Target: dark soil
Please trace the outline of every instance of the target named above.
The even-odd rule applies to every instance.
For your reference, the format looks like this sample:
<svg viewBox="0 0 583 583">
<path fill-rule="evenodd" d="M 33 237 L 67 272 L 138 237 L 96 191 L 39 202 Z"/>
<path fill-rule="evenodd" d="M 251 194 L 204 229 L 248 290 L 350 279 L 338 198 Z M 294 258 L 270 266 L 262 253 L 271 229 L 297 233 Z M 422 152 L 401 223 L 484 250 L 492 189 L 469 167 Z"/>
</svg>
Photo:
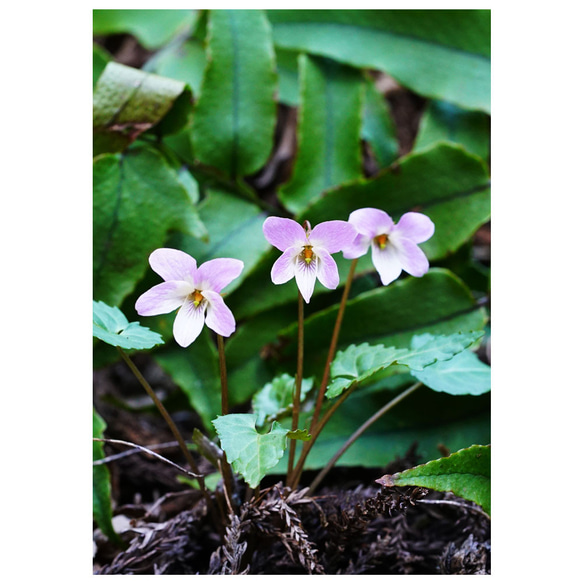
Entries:
<svg viewBox="0 0 583 583">
<path fill-rule="evenodd" d="M 488 574 L 490 570 L 490 521 L 476 506 L 450 495 L 419 488 L 383 488 L 374 479 L 415 465 L 418 461 L 413 443 L 405 458 L 396 460 L 384 468 L 336 468 L 313 497 L 308 497 L 305 489 L 291 491 L 282 485 L 283 476 L 269 476 L 263 480 L 264 488 L 254 496 L 243 482 L 238 482 L 238 511 L 230 514 L 220 488 L 214 495 L 214 512 L 210 512 L 207 503 L 199 491 L 177 480 L 177 471 L 169 465 L 142 453 L 125 455 L 108 463 L 112 478 L 115 526 L 126 545 L 125 549 L 117 548 L 95 529 L 94 574 L 475 574 Z M 186 467 L 168 429 L 157 413 L 149 407 L 130 411 L 127 407 L 141 405 L 141 389 L 124 363 L 118 363 L 95 373 L 95 406 L 108 425 L 105 437 L 128 441 L 155 449 L 156 444 L 169 444 L 158 451 L 162 456 Z M 179 412 L 180 392 L 147 355 L 136 355 L 135 360 L 156 391 L 178 406 L 174 418 L 189 440 L 198 421 L 194 414 Z M 106 456 L 129 451 L 127 447 L 106 443 Z M 202 472 L 211 473 L 214 469 L 206 460 L 197 458 Z M 306 471 L 303 482 L 308 483 L 313 476 Z"/>
</svg>

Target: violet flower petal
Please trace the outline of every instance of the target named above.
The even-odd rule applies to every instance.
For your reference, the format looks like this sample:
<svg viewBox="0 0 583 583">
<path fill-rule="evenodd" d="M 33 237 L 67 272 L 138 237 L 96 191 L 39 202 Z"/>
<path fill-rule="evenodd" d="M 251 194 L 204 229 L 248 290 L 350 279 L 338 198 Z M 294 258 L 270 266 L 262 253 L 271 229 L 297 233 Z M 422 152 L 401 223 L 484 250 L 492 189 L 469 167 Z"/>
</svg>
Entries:
<svg viewBox="0 0 583 583">
<path fill-rule="evenodd" d="M 384 211 L 374 208 L 362 208 L 352 212 L 349 216 L 349 223 L 353 225 L 359 233 L 364 235 L 371 239 L 381 234 L 389 234 L 394 227 L 394 223 L 390 216 Z"/>
<path fill-rule="evenodd" d="M 164 248 L 160 248 L 151 253 L 149 260 L 152 269 L 166 281 L 177 280 L 182 280 L 191 281 L 197 268 L 196 260 L 188 254 L 176 249 Z"/>
<path fill-rule="evenodd" d="M 309 264 L 300 260 L 295 262 L 295 276 L 299 291 L 307 305 L 311 298 L 315 284 L 316 279 L 317 267 L 316 263 L 320 259 L 316 258 L 316 260 L 312 260 Z"/>
<path fill-rule="evenodd" d="M 226 258 L 216 258 L 201 264 L 196 273 L 194 279 L 194 283 L 195 289 L 210 290 L 218 293 L 240 275 L 244 267 L 244 263 L 238 259 Z"/>
<path fill-rule="evenodd" d="M 206 305 L 202 303 L 196 308 L 191 300 L 186 300 L 178 312 L 175 319 L 173 327 L 173 333 L 176 341 L 180 346 L 185 347 L 189 346 L 200 334 L 203 328 L 205 319 L 204 314 Z"/>
<path fill-rule="evenodd" d="M 295 263 L 296 257 L 300 252 L 302 248 L 297 248 L 289 247 L 274 263 L 271 270 L 271 279 L 274 284 L 281 284 L 285 283 L 294 277 L 295 273 Z"/>
<path fill-rule="evenodd" d="M 414 277 L 421 277 L 429 270 L 429 261 L 421 249 L 411 240 L 398 238 L 391 246 L 395 248 L 399 262 L 404 270 Z"/>
<path fill-rule="evenodd" d="M 343 257 L 346 259 L 353 259 L 358 258 L 366 254 L 371 243 L 371 238 L 359 233 L 356 238 L 351 245 L 347 248 L 343 250 Z"/>
<path fill-rule="evenodd" d="M 332 220 L 323 222 L 316 225 L 312 230 L 309 238 L 311 245 L 324 248 L 330 253 L 335 253 L 350 246 L 358 234 L 356 228 L 348 222 L 339 220 Z"/>
<path fill-rule="evenodd" d="M 221 295 L 217 292 L 205 290 L 202 295 L 207 299 L 208 303 L 206 318 L 206 323 L 208 327 L 218 334 L 224 337 L 228 337 L 235 331 L 236 327 L 235 319 L 231 311 L 226 305 Z"/>
<path fill-rule="evenodd" d="M 387 245 L 384 249 L 380 249 L 377 245 L 373 244 L 372 247 L 372 262 L 379 274 L 383 285 L 387 285 L 398 278 L 401 273 L 402 269 L 399 256 L 397 251 L 393 245 Z"/>
<path fill-rule="evenodd" d="M 317 270 L 317 277 L 324 287 L 331 289 L 336 289 L 339 284 L 339 275 L 337 265 L 335 261 L 330 254 L 324 248 L 318 247 L 314 249 L 318 259 Z"/>
<path fill-rule="evenodd" d="M 435 226 L 431 219 L 424 214 L 413 212 L 403 214 L 395 228 L 395 233 L 416 243 L 421 243 L 427 241 L 434 234 Z"/>
<path fill-rule="evenodd" d="M 136 301 L 135 308 L 138 314 L 142 316 L 151 316 L 169 313 L 178 308 L 182 305 L 187 295 L 193 291 L 193 287 L 188 282 L 182 281 L 169 281 L 156 285 L 141 295 Z"/>
<path fill-rule="evenodd" d="M 293 220 L 279 217 L 269 217 L 264 221 L 263 228 L 263 233 L 269 243 L 281 251 L 284 251 L 290 247 L 294 246 L 307 244 L 306 233 L 300 224 Z"/>
</svg>

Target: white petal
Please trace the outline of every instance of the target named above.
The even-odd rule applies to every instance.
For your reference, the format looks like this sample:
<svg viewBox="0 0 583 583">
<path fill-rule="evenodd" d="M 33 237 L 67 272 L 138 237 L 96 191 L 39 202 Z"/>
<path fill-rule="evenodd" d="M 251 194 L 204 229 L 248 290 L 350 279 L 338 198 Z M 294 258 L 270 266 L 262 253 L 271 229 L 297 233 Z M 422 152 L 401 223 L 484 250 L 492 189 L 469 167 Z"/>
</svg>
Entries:
<svg viewBox="0 0 583 583">
<path fill-rule="evenodd" d="M 316 259 L 311 261 L 308 265 L 303 259 L 299 258 L 295 264 L 295 276 L 299 291 L 307 304 L 309 302 L 312 296 L 316 278 L 318 257 Z"/>
<path fill-rule="evenodd" d="M 377 245 L 373 244 L 372 247 L 372 260 L 374 265 L 380 276 L 383 285 L 387 285 L 398 278 L 402 270 L 398 254 L 394 246 L 390 244 L 383 249 L 380 249 Z"/>
<path fill-rule="evenodd" d="M 200 334 L 204 325 L 204 314 L 206 306 L 204 302 L 195 307 L 192 301 L 186 300 L 178 312 L 174 322 L 173 331 L 176 341 L 180 346 L 185 347 L 189 346 Z"/>
</svg>

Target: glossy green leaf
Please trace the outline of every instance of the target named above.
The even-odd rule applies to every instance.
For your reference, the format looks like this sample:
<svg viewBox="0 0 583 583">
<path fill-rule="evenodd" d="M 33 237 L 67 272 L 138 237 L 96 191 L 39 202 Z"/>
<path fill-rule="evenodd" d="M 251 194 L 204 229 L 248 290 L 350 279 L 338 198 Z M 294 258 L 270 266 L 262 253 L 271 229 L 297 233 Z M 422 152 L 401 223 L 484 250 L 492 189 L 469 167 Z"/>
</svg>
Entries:
<svg viewBox="0 0 583 583">
<path fill-rule="evenodd" d="M 289 51 L 276 48 L 275 52 L 276 56 L 278 80 L 278 101 L 292 107 L 298 105 L 300 99 L 299 95 L 298 68 L 298 59 L 299 53 L 296 51 Z"/>
<path fill-rule="evenodd" d="M 253 174 L 265 164 L 272 150 L 276 118 L 276 85 L 275 58 L 271 38 L 271 30 L 263 10 L 212 10 L 208 17 L 207 58 L 208 62 L 195 111 L 192 139 L 196 159 L 204 164 L 218 168 L 232 178 Z"/>
<path fill-rule="evenodd" d="M 222 449 L 225 451 L 228 461 L 236 472 L 240 473 L 250 487 L 255 488 L 266 474 L 268 470 L 274 467 L 282 457 L 285 449 L 288 430 L 284 428 L 278 423 L 274 422 L 270 431 L 264 434 L 258 433 L 256 429 L 257 414 L 230 414 L 216 418 L 213 422 L 219 436 Z"/>
<path fill-rule="evenodd" d="M 96 84 L 93 99 L 93 121 L 94 155 L 109 152 L 118 152 L 124 150 L 142 133 L 155 127 L 162 128 L 162 133 L 171 133 L 179 130 L 186 125 L 191 114 L 191 93 L 184 83 L 149 73 L 114 62 L 109 62 Z M 164 125 L 160 124 L 164 119 Z"/>
<path fill-rule="evenodd" d="M 208 187 L 205 199 L 198 207 L 201 219 L 208 231 L 208 236 L 205 241 L 188 235 L 177 234 L 171 241 L 175 246 L 194 256 L 199 264 L 214 258 L 225 257 L 240 259 L 245 263 L 242 274 L 234 282 L 224 289 L 224 293 L 229 293 L 238 287 L 271 247 L 263 235 L 262 226 L 267 215 L 258 206 L 227 191 Z"/>
<path fill-rule="evenodd" d="M 424 213 L 430 217 L 435 224 L 435 235 L 420 246 L 431 260 L 444 257 L 452 253 L 473 236 L 477 229 L 490 218 L 490 183 L 488 170 L 483 161 L 456 145 L 440 143 L 431 148 L 405 156 L 389 169 L 382 171 L 373 178 L 360 180 L 327 192 L 325 197 L 314 204 L 302 213 L 301 219 L 309 219 L 314 225 L 321 221 L 341 218 L 346 220 L 351 212 L 364 206 L 377 208 L 387 211 L 396 222 L 403 213 L 414 210 Z"/>
<path fill-rule="evenodd" d="M 190 38 L 181 43 L 172 43 L 157 53 L 144 65 L 143 70 L 155 73 L 161 76 L 183 82 L 188 85 L 195 97 L 199 95 L 205 69 L 206 65 L 206 56 L 203 42 L 196 38 Z"/>
<path fill-rule="evenodd" d="M 136 37 L 146 49 L 155 49 L 169 42 L 171 38 L 180 33 L 185 32 L 192 28 L 196 17 L 196 11 L 192 10 L 124 9 L 94 9 L 93 14 L 93 34 L 98 35 L 105 35 L 121 33 L 129 33 Z"/>
<path fill-rule="evenodd" d="M 112 519 L 111 487 L 110 480 L 110 474 L 106 465 L 93 465 L 93 517 L 101 530 L 112 542 L 119 546 L 124 546 L 118 535 L 113 528 Z M 105 422 L 97 412 L 93 409 L 93 437 L 101 439 L 106 426 Z M 96 461 L 105 458 L 103 443 L 95 441 L 93 443 L 93 460 Z"/>
<path fill-rule="evenodd" d="M 93 87 L 95 87 L 99 78 L 112 58 L 110 54 L 104 49 L 100 46 L 94 43 L 93 48 Z"/>
<path fill-rule="evenodd" d="M 188 193 L 180 181 L 176 172 L 155 149 L 149 147 L 131 148 L 125 154 L 105 154 L 94 159 L 93 222 L 93 272 L 94 298 L 112 305 L 119 305 L 125 296 L 130 293 L 149 267 L 148 256 L 155 249 L 163 246 L 170 231 L 175 229 L 185 231 L 194 236 L 204 237 L 205 231 Z"/>
<path fill-rule="evenodd" d="M 437 362 L 449 360 L 472 344 L 484 334 L 480 331 L 436 336 L 428 334 L 413 337 L 411 348 L 397 349 L 392 347 L 386 348 L 382 345 L 370 345 L 366 343 L 349 346 L 346 350 L 338 352 L 331 366 L 331 382 L 328 387 L 326 394 L 327 398 L 334 398 L 338 396 L 356 382 L 361 383 L 379 371 L 394 365 L 405 365 L 413 371 L 421 371 L 425 368 Z"/>
<path fill-rule="evenodd" d="M 257 424 L 260 426 L 269 421 L 287 414 L 291 414 L 293 402 L 293 397 L 295 393 L 295 378 L 285 373 L 278 376 L 261 388 L 258 392 L 253 395 L 252 402 L 253 412 L 257 414 Z M 300 402 L 303 402 L 307 394 L 312 389 L 314 382 L 314 378 L 302 380 L 300 392 Z"/>
<path fill-rule="evenodd" d="M 425 464 L 391 475 L 386 475 L 375 481 L 384 486 L 418 486 L 440 491 L 451 492 L 458 496 L 476 503 L 481 506 L 487 514 L 491 514 L 491 446 L 474 445 L 463 449 L 447 457 L 431 461 Z"/>
<path fill-rule="evenodd" d="M 200 417 L 207 431 L 213 431 L 212 421 L 221 411 L 221 390 L 217 350 L 211 341 L 209 331 L 205 328 L 195 342 L 185 349 L 173 343 L 168 345 L 164 350 L 159 350 L 153 355 L 156 362 L 171 376 L 173 380 L 187 396 L 190 404 Z"/>
<path fill-rule="evenodd" d="M 487 161 L 490 153 L 490 116 L 482 112 L 464 110 L 446 102 L 433 101 L 429 104 L 420 121 L 419 128 L 414 147 L 416 151 L 429 147 L 440 141 L 448 141 L 460 144 L 469 152 Z"/>
<path fill-rule="evenodd" d="M 360 72 L 329 60 L 301 55 L 299 59 L 300 91 L 300 106 L 298 124 L 298 146 L 291 180 L 280 190 L 279 198 L 290 211 L 297 213 L 304 209 L 327 189 L 362 176 L 360 140 L 360 113 L 363 96 L 363 82 Z"/>
<path fill-rule="evenodd" d="M 491 390 L 491 372 L 490 367 L 481 361 L 475 353 L 470 350 L 465 350 L 449 360 L 436 363 L 422 370 L 412 371 L 413 376 L 435 391 L 442 391 L 454 395 L 480 395 Z"/>
<path fill-rule="evenodd" d="M 313 54 L 326 56 L 356 67 L 377 69 L 387 72 L 403 85 L 422 95 L 451 102 L 467 109 L 490 111 L 490 10 L 269 10 L 268 16 L 273 26 L 274 42 L 280 48 L 298 50 Z"/>
<path fill-rule="evenodd" d="M 103 341 L 113 346 L 118 346 L 124 349 L 148 349 L 164 342 L 160 334 L 152 331 L 136 322 L 129 323 L 124 314 L 116 307 L 109 306 L 103 302 L 97 302 L 93 301 L 93 335 Z"/>
<path fill-rule="evenodd" d="M 388 104 L 384 97 L 376 88 L 372 79 L 366 79 L 363 117 L 362 136 L 369 144 L 379 168 L 386 168 L 397 159 L 399 152 L 399 146 L 395 124 L 391 116 Z"/>
</svg>

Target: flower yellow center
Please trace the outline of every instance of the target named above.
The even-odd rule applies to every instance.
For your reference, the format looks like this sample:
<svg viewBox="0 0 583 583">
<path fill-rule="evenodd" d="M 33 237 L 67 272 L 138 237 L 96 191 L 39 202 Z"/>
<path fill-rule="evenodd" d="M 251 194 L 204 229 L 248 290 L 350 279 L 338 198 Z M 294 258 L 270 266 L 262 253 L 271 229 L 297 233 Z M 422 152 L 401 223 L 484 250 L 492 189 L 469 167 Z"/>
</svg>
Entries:
<svg viewBox="0 0 583 583">
<path fill-rule="evenodd" d="M 379 247 L 380 249 L 384 249 L 386 246 L 389 238 L 387 234 L 381 234 L 374 238 L 374 240 Z"/>
<path fill-rule="evenodd" d="M 201 293 L 197 290 L 194 291 L 194 292 L 190 294 L 189 298 L 193 303 L 195 307 L 198 307 L 204 298 Z"/>
<path fill-rule="evenodd" d="M 313 258 L 313 255 L 312 246 L 305 246 L 304 248 L 303 255 L 305 262 L 309 265 Z"/>
</svg>

